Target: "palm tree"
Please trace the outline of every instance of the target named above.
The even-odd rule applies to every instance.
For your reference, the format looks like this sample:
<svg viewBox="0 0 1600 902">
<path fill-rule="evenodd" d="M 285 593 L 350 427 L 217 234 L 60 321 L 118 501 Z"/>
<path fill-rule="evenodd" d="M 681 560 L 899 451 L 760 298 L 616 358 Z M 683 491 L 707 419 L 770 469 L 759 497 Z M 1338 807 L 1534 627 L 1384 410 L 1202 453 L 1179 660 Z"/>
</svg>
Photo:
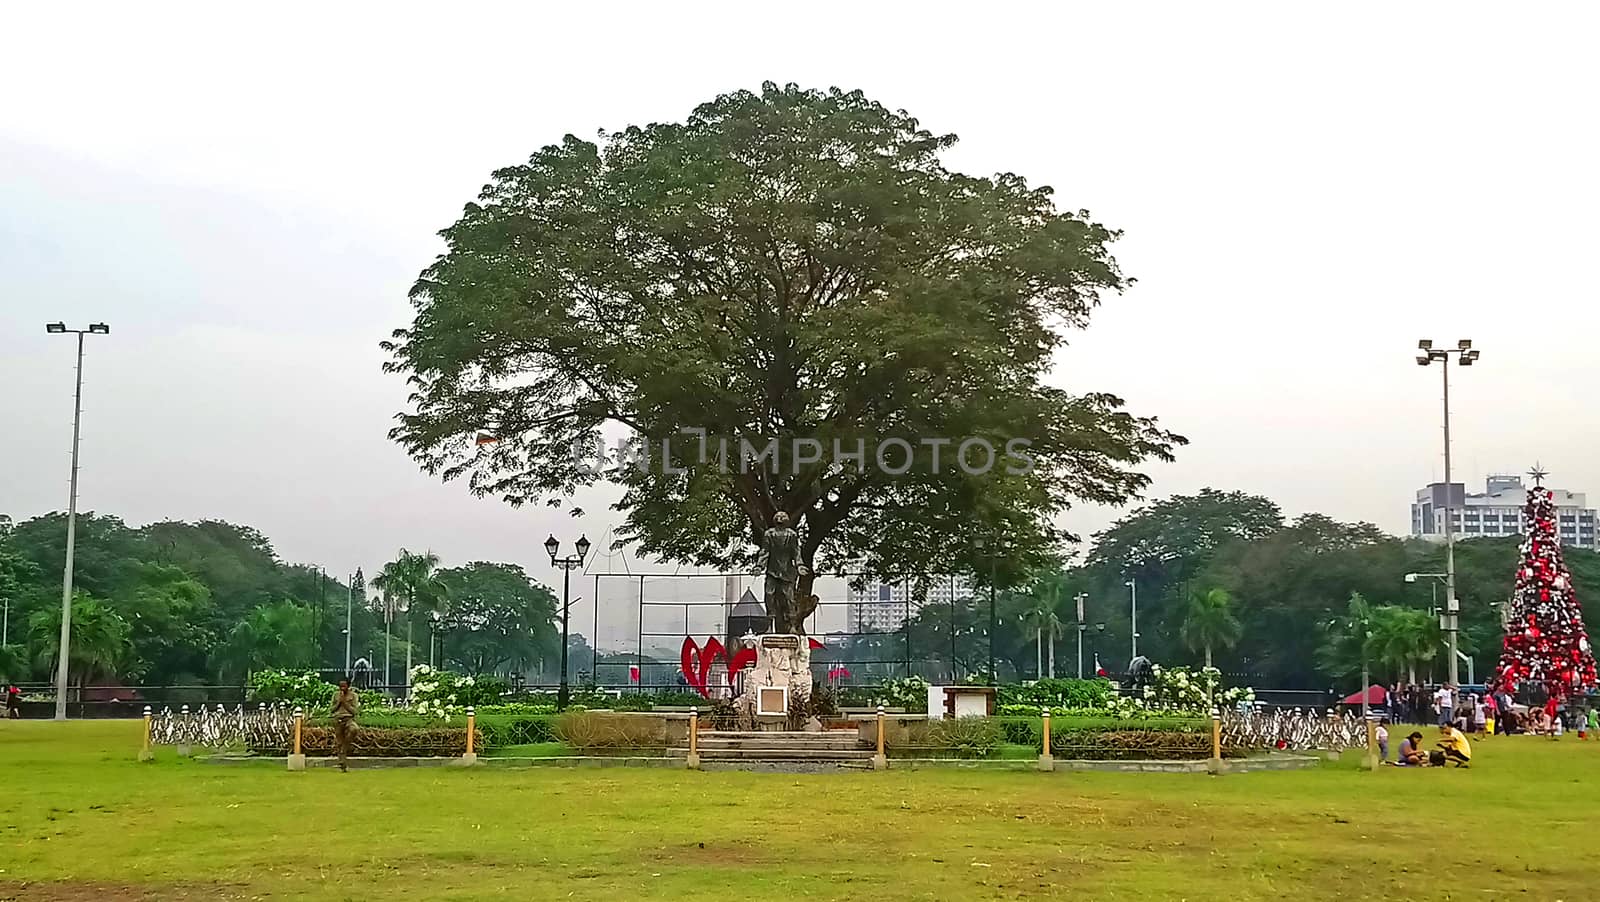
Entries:
<svg viewBox="0 0 1600 902">
<path fill-rule="evenodd" d="M 1180 638 L 1193 651 L 1204 651 L 1204 667 L 1212 667 L 1213 647 L 1231 648 L 1237 643 L 1243 628 L 1231 609 L 1231 597 L 1224 589 L 1214 588 L 1209 590 L 1191 592 L 1180 628 Z"/>
<path fill-rule="evenodd" d="M 1346 617 L 1333 619 L 1319 625 L 1323 640 L 1316 653 L 1319 668 L 1331 676 L 1343 678 L 1358 672 L 1364 655 L 1370 654 L 1374 647 L 1373 639 L 1362 634 L 1371 631 L 1374 609 L 1359 592 L 1353 592 L 1349 598 Z"/>
<path fill-rule="evenodd" d="M 415 611 L 422 610 L 434 615 L 440 611 L 447 597 L 446 587 L 437 577 L 436 572 L 440 561 L 437 555 L 430 552 L 415 555 L 403 547 L 395 560 L 385 565 L 380 573 L 372 579 L 372 584 L 381 591 L 389 592 L 403 601 L 407 624 L 406 683 L 408 697 L 412 665 L 412 627 Z M 433 648 L 433 636 L 430 630 L 430 661 Z"/>
<path fill-rule="evenodd" d="M 1431 660 L 1437 655 L 1441 641 L 1437 621 L 1425 611 L 1395 606 L 1382 606 L 1373 611 L 1373 637 L 1370 651 L 1380 662 L 1392 668 L 1397 676 L 1404 670 L 1410 683 L 1415 683 L 1418 662 Z"/>
<path fill-rule="evenodd" d="M 125 663 L 131 648 L 129 624 L 113 611 L 86 593 L 75 592 L 72 603 L 70 649 L 68 666 L 69 676 L 74 675 L 81 690 L 95 676 L 115 677 L 119 668 Z M 59 659 L 60 645 L 61 611 L 56 605 L 47 605 L 33 613 L 29 620 L 29 629 L 36 652 L 36 666 L 54 670 Z"/>
</svg>

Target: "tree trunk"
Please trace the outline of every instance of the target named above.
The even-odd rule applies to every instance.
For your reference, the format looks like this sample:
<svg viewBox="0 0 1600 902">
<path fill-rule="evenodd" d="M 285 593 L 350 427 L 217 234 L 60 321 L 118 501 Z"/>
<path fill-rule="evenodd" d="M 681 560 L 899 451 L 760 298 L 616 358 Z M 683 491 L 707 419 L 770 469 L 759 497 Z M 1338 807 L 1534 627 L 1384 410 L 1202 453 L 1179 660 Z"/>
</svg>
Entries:
<svg viewBox="0 0 1600 902">
<path fill-rule="evenodd" d="M 1212 648 L 1209 642 L 1204 647 L 1204 665 L 1207 669 L 1212 667 Z"/>
<path fill-rule="evenodd" d="M 405 698 L 410 701 L 411 675 L 413 664 L 412 626 L 409 609 L 407 613 L 406 656 L 406 667 L 404 684 L 405 688 Z"/>
<path fill-rule="evenodd" d="M 1053 679 L 1056 677 L 1055 666 L 1055 642 L 1057 637 L 1053 628 L 1052 633 L 1049 643 L 1048 662 L 1048 672 L 1049 678 Z"/>
<path fill-rule="evenodd" d="M 1043 629 L 1041 627 L 1036 630 L 1036 673 L 1042 679 L 1044 670 L 1043 643 Z"/>
</svg>

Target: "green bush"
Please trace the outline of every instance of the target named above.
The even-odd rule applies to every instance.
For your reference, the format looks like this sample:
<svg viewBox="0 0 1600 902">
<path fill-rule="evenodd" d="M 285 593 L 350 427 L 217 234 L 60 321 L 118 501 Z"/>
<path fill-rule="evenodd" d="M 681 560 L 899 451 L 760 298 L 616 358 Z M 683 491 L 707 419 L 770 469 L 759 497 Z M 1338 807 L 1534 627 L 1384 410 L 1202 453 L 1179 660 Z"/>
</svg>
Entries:
<svg viewBox="0 0 1600 902">
<path fill-rule="evenodd" d="M 989 758 L 1004 740 L 1002 728 L 992 719 L 984 717 L 962 717 L 929 721 L 925 737 L 929 746 L 940 753 L 960 758 Z"/>
<path fill-rule="evenodd" d="M 835 703 L 842 707 L 874 707 L 882 703 L 885 707 L 901 709 L 907 713 L 926 713 L 928 682 L 915 676 L 887 680 L 875 687 L 857 686 L 842 686 L 833 691 Z"/>
<path fill-rule="evenodd" d="M 325 713 L 330 708 L 337 686 L 311 671 L 293 672 L 281 670 L 264 670 L 251 674 L 247 684 L 249 702 L 300 706 L 310 713 Z M 358 697 L 363 709 L 388 708 L 391 700 L 384 693 L 368 690 L 358 690 Z"/>
<path fill-rule="evenodd" d="M 1116 694 L 1108 680 L 1097 678 L 1093 679 L 1041 679 L 1030 685 L 1016 684 L 1003 685 L 997 689 L 997 706 L 1031 706 L 1035 712 L 1044 707 L 1071 709 L 1106 709 Z"/>
<path fill-rule="evenodd" d="M 553 713 L 520 714 L 480 713 L 475 717 L 475 725 L 485 750 L 507 746 L 555 741 L 554 724 L 557 718 Z M 369 713 L 364 711 L 358 719 L 358 726 L 362 728 L 415 730 L 420 729 L 453 730 L 464 735 L 465 717 L 459 715 L 443 726 L 437 716 L 418 714 L 400 708 Z M 312 721 L 319 725 L 328 723 L 325 714 Z"/>
<path fill-rule="evenodd" d="M 1196 760 L 1210 757 L 1210 723 L 1208 719 L 1170 716 L 1132 722 L 1108 716 L 1052 716 L 1051 753 L 1058 757 L 1089 760 L 1145 759 L 1158 760 Z M 1040 718 L 1003 717 L 994 719 L 1007 743 L 1039 749 L 1042 742 L 1042 722 Z M 1242 757 L 1243 749 L 1224 749 L 1225 757 Z"/>
<path fill-rule="evenodd" d="M 359 725 L 352 738 L 350 754 L 359 757 L 454 757 L 462 755 L 466 749 L 465 728 L 419 727 L 380 727 Z M 310 724 L 302 729 L 302 752 L 309 756 L 330 756 L 336 753 L 334 733 L 330 727 Z M 258 754 L 277 756 L 286 754 L 288 750 L 282 742 L 266 741 L 252 744 L 252 751 Z"/>
<path fill-rule="evenodd" d="M 1002 722 L 992 718 L 976 717 L 911 722 L 904 724 L 893 720 L 885 724 L 885 748 L 900 757 L 949 757 L 973 759 L 995 757 L 1000 746 L 1007 740 Z"/>
<path fill-rule="evenodd" d="M 523 702 L 512 702 L 478 706 L 475 711 L 480 718 L 488 716 L 529 716 L 552 715 L 558 712 L 554 703 L 546 704 Z"/>
</svg>

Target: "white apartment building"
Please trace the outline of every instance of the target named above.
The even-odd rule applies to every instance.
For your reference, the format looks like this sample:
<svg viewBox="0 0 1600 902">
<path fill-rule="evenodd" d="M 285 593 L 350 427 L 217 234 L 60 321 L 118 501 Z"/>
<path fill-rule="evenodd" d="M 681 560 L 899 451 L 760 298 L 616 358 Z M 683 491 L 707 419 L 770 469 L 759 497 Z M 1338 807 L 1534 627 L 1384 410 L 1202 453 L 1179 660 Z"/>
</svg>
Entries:
<svg viewBox="0 0 1600 902">
<path fill-rule="evenodd" d="M 1522 519 L 1528 491 L 1519 475 L 1492 475 L 1487 477 L 1485 491 L 1480 494 L 1468 494 L 1463 483 L 1431 484 L 1418 491 L 1411 509 L 1411 536 L 1443 542 L 1445 529 L 1444 520 L 1447 499 L 1456 536 L 1461 539 L 1521 535 L 1527 531 Z M 1597 550 L 1597 511 L 1587 505 L 1586 495 L 1561 489 L 1552 489 L 1557 518 L 1557 535 L 1563 545 Z"/>
<path fill-rule="evenodd" d="M 971 595 L 970 582 L 960 577 L 936 576 L 931 578 L 925 599 L 919 603 L 914 596 L 914 584 L 910 582 L 869 584 L 861 589 L 850 588 L 848 595 L 847 615 L 849 631 L 855 633 L 876 633 L 893 632 L 900 629 L 909 615 L 926 605 L 948 605 L 952 599 L 963 599 Z"/>
</svg>

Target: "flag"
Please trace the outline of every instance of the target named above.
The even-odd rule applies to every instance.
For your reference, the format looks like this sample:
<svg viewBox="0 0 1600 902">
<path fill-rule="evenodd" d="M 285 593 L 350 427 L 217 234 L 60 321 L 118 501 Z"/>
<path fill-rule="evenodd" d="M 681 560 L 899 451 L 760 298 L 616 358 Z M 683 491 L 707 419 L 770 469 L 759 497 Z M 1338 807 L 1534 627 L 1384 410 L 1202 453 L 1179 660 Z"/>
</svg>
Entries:
<svg viewBox="0 0 1600 902">
<path fill-rule="evenodd" d="M 630 682 L 638 683 L 640 680 L 640 669 L 639 665 L 629 665 L 629 676 Z"/>
<path fill-rule="evenodd" d="M 823 643 L 812 637 L 808 637 L 808 648 L 811 650 L 823 649 L 825 647 Z"/>
<path fill-rule="evenodd" d="M 1107 677 L 1108 674 L 1101 664 L 1097 654 L 1095 656 L 1095 672 L 1097 677 Z"/>
<path fill-rule="evenodd" d="M 481 446 L 498 442 L 499 438 L 495 436 L 484 433 L 478 433 L 475 440 L 476 445 Z"/>
</svg>

